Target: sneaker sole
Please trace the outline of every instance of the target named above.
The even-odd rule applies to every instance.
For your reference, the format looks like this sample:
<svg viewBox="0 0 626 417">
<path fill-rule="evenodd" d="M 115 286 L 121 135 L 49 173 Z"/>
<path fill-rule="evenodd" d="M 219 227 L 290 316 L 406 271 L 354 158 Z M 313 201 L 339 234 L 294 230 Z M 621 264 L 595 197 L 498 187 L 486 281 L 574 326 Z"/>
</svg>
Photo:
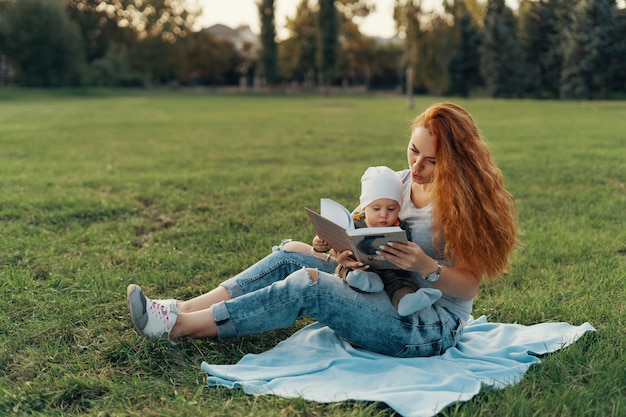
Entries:
<svg viewBox="0 0 626 417">
<path fill-rule="evenodd" d="M 129 310 L 131 320 L 134 329 L 139 336 L 145 337 L 145 335 L 141 329 L 138 326 L 134 319 L 134 311 L 133 304 L 131 301 L 131 297 L 136 290 L 141 291 L 141 289 L 138 285 L 134 284 L 130 284 L 127 288 L 127 302 Z M 145 304 L 142 309 L 145 311 Z"/>
</svg>

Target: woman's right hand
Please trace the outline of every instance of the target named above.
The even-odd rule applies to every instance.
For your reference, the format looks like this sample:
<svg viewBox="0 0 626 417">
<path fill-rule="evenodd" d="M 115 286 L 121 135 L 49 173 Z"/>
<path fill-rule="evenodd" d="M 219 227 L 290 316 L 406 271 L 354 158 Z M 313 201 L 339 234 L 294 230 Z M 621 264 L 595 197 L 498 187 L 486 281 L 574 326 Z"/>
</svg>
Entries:
<svg viewBox="0 0 626 417">
<path fill-rule="evenodd" d="M 351 250 L 345 250 L 335 256 L 336 261 L 341 265 L 346 268 L 357 270 L 365 270 L 369 268 L 369 266 L 362 263 L 355 259 Z"/>
</svg>

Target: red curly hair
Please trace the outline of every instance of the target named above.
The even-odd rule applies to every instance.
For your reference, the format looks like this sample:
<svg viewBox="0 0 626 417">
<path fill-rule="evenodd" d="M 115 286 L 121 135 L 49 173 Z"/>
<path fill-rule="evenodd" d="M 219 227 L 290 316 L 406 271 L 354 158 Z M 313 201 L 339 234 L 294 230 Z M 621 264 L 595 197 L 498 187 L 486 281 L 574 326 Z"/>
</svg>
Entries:
<svg viewBox="0 0 626 417">
<path fill-rule="evenodd" d="M 445 239 L 445 252 L 448 257 L 489 278 L 493 278 L 508 270 L 513 252 L 517 244 L 517 227 L 516 210 L 513 197 L 505 188 L 503 174 L 493 161 L 490 150 L 469 113 L 457 104 L 443 102 L 433 105 L 416 118 L 412 124 L 412 131 L 419 126 L 427 129 L 434 138 L 436 162 L 432 184 L 433 226 L 436 240 Z"/>
</svg>

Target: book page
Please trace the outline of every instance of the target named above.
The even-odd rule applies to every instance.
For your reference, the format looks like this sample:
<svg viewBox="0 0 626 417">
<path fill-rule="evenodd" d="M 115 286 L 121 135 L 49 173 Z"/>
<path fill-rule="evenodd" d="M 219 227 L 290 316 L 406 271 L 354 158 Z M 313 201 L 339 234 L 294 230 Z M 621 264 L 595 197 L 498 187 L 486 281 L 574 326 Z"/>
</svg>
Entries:
<svg viewBox="0 0 626 417">
<path fill-rule="evenodd" d="M 354 225 L 351 213 L 343 206 L 331 199 L 327 198 L 321 198 L 320 201 L 320 214 L 324 217 L 330 220 L 340 226 L 346 230 L 350 230 L 354 229 Z"/>
<path fill-rule="evenodd" d="M 375 234 L 382 235 L 382 234 L 391 235 L 399 234 L 398 239 L 394 241 L 406 242 L 406 232 L 398 226 L 392 226 L 388 227 L 376 227 L 362 228 L 345 231 L 350 236 L 362 236 Z M 404 234 L 404 237 L 401 236 Z"/>
</svg>

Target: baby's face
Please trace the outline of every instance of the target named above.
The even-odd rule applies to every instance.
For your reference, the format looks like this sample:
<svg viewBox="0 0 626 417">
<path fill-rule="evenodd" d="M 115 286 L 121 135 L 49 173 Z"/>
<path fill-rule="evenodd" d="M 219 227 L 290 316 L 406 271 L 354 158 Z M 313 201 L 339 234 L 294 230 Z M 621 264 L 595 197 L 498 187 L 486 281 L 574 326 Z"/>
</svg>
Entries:
<svg viewBox="0 0 626 417">
<path fill-rule="evenodd" d="M 386 227 L 393 226 L 397 220 L 400 208 L 399 203 L 393 199 L 381 198 L 374 201 L 364 208 L 365 216 L 365 221 L 368 227 Z"/>
</svg>

